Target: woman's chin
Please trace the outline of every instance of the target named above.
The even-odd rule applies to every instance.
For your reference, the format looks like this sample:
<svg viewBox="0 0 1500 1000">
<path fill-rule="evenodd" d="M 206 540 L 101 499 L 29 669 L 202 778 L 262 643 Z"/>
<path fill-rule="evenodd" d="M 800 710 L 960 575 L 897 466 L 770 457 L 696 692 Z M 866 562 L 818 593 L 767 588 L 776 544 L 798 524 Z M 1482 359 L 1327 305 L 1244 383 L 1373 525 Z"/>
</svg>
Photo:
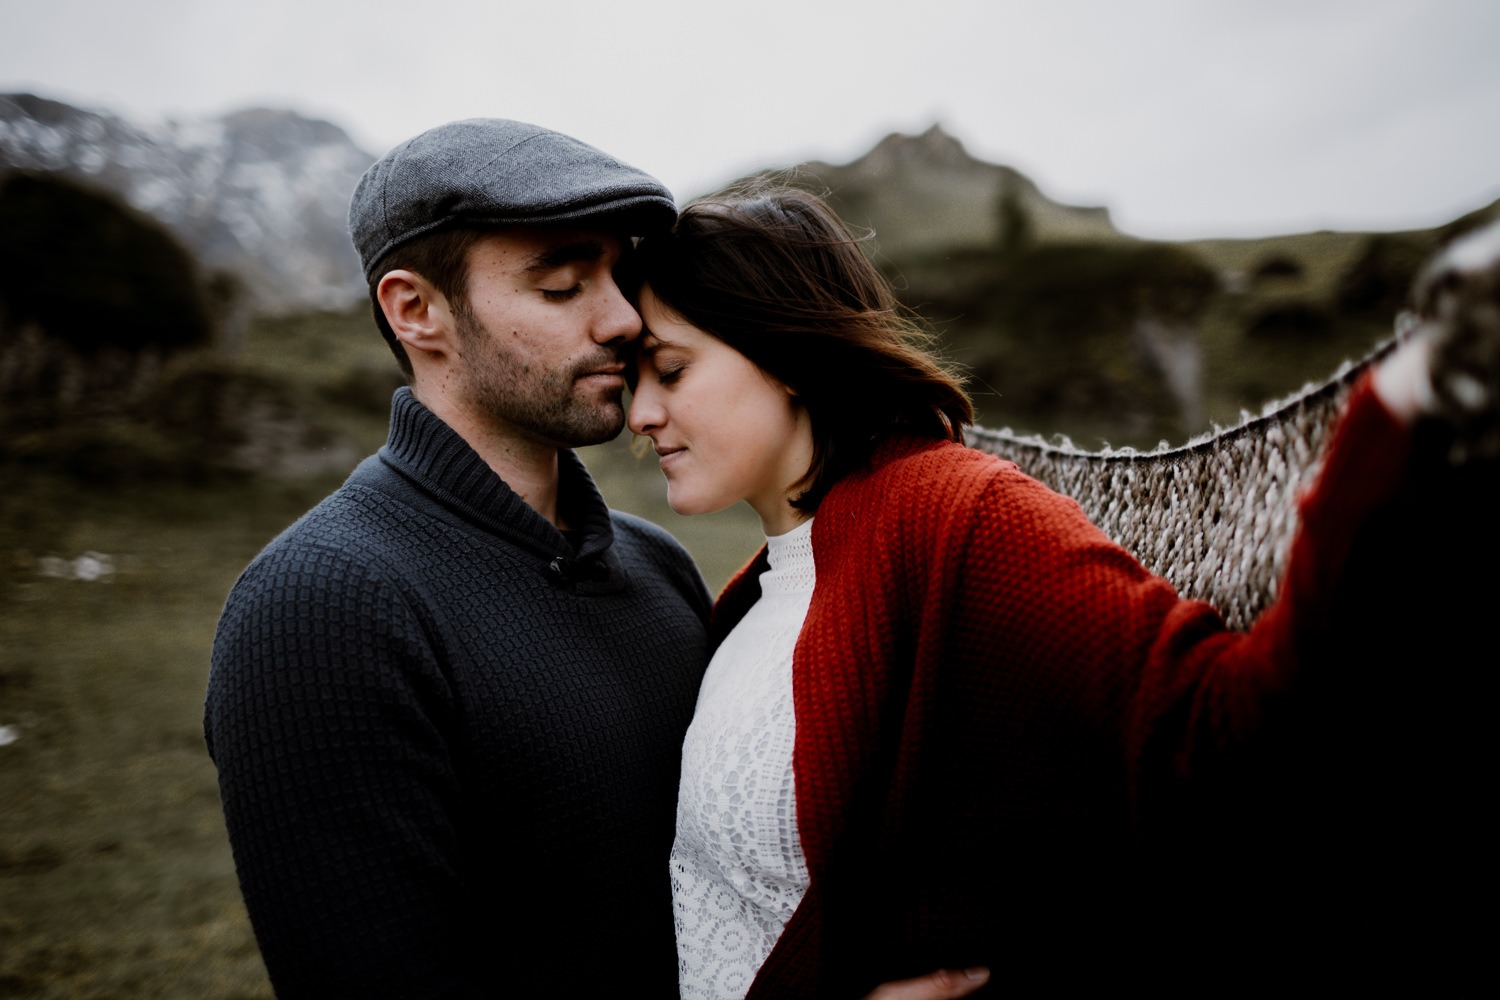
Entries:
<svg viewBox="0 0 1500 1000">
<path fill-rule="evenodd" d="M 732 499 L 726 501 L 686 495 L 679 491 L 674 491 L 668 486 L 668 506 L 678 515 L 692 516 L 716 513 L 729 507 L 736 501 Z"/>
</svg>

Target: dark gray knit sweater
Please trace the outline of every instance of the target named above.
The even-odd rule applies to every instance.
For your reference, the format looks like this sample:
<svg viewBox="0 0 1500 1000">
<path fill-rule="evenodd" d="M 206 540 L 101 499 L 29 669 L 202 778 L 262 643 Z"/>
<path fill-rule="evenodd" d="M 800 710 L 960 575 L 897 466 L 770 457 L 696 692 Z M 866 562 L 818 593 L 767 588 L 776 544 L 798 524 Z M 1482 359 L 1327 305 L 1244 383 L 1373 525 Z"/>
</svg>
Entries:
<svg viewBox="0 0 1500 1000">
<path fill-rule="evenodd" d="M 706 660 L 704 627 L 711 600 L 689 556 L 668 534 L 641 519 L 608 510 L 577 457 L 563 453 L 560 498 L 576 547 L 509 489 L 462 439 L 403 389 L 394 398 L 389 442 L 339 489 L 266 547 L 229 594 L 214 646 L 205 720 L 241 886 L 274 986 L 281 997 L 587 996 L 629 990 L 648 996 L 676 995 L 675 954 L 666 861 L 672 840 L 680 748 Z"/>
</svg>

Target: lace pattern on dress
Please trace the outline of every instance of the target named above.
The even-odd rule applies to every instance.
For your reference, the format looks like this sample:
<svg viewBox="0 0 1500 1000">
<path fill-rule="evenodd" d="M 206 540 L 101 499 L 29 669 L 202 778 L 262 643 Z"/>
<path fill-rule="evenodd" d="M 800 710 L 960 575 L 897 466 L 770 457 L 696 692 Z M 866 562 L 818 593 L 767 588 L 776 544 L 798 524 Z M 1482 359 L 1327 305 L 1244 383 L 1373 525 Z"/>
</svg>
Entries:
<svg viewBox="0 0 1500 1000">
<path fill-rule="evenodd" d="M 810 519 L 789 533 L 767 539 L 770 567 L 760 578 L 762 596 L 719 647 L 705 675 L 693 721 L 685 739 L 676 838 L 670 861 L 682 998 L 742 998 L 806 890 L 808 875 L 797 832 L 792 752 L 795 733 L 791 678 L 792 655 L 811 599 L 815 579 Z"/>
</svg>

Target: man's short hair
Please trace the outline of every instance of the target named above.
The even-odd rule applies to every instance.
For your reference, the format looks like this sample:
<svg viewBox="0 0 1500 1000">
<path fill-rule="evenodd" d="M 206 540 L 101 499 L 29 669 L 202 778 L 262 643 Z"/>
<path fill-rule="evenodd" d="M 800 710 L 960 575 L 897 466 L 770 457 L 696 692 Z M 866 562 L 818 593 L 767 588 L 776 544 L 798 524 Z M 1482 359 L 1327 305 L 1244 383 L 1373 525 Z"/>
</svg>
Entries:
<svg viewBox="0 0 1500 1000">
<path fill-rule="evenodd" d="M 410 358 L 389 324 L 378 298 L 378 286 L 384 275 L 394 270 L 408 270 L 422 276 L 446 299 L 456 318 L 464 320 L 472 316 L 467 295 L 468 256 L 470 249 L 483 236 L 484 230 L 466 227 L 444 229 L 422 235 L 396 248 L 380 261 L 367 281 L 373 317 L 382 335 L 406 378 L 410 380 L 414 374 Z"/>
</svg>

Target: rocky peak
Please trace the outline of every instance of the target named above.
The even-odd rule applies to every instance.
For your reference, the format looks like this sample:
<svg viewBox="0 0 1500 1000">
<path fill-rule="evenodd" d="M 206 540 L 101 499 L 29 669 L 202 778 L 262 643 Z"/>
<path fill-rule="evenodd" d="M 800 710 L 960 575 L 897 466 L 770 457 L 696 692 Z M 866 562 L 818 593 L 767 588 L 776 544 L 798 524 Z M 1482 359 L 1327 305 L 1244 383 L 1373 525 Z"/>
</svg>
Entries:
<svg viewBox="0 0 1500 1000">
<path fill-rule="evenodd" d="M 915 136 L 898 133 L 889 134 L 867 153 L 849 165 L 850 169 L 863 169 L 878 173 L 901 167 L 937 166 L 959 167 L 981 165 L 967 151 L 960 140 L 950 134 L 937 122 L 926 130 Z"/>
<path fill-rule="evenodd" d="M 231 277 L 243 290 L 244 306 L 256 312 L 282 313 L 352 306 L 365 293 L 357 259 L 346 233 L 347 199 L 361 173 L 374 160 L 335 125 L 282 110 L 248 109 L 216 117 L 139 126 L 110 114 L 82 109 L 31 94 L 0 95 L 0 167 L 60 175 L 110 193 L 162 222 L 196 254 L 204 272 Z"/>
<path fill-rule="evenodd" d="M 938 123 L 917 135 L 890 134 L 868 153 L 844 166 L 815 162 L 800 169 L 827 187 L 840 214 L 854 225 L 875 229 L 881 253 L 894 258 L 963 249 L 984 250 L 1006 239 L 1005 227 L 1023 218 L 1028 237 L 1040 240 L 1115 240 L 1124 238 L 1113 226 L 1105 209 L 1064 205 L 1045 196 L 1031 180 L 1013 168 L 979 160 Z"/>
</svg>

